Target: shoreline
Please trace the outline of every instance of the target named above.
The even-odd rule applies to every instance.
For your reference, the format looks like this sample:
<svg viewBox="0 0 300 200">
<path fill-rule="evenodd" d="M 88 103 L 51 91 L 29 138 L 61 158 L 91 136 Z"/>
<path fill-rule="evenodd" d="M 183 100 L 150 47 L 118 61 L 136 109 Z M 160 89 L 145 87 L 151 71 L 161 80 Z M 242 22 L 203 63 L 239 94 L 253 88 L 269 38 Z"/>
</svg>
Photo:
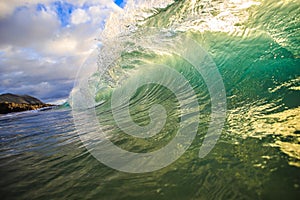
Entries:
<svg viewBox="0 0 300 200">
<path fill-rule="evenodd" d="M 49 109 L 54 106 L 56 106 L 57 105 L 45 103 L 38 99 L 34 97 L 27 95 L 19 95 L 8 93 L 5 94 L 1 94 L 0 97 L 0 114 L 6 114 L 20 112 L 28 111 L 32 110 L 47 109 L 49 106 Z"/>
</svg>

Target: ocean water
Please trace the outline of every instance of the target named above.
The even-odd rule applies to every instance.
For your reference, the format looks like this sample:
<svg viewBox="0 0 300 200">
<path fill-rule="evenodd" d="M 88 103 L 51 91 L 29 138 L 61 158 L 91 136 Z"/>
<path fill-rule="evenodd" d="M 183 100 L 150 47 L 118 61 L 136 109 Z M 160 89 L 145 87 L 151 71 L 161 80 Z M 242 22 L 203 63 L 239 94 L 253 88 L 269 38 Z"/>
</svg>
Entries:
<svg viewBox="0 0 300 200">
<path fill-rule="evenodd" d="M 158 1 L 129 1 L 124 13 L 116 13 L 109 19 L 99 40 L 101 44 L 80 69 L 70 99 L 73 109 L 67 108 L 46 111 L 21 113 L 0 116 L 0 177 L 1 199 L 270 199 L 297 199 L 300 195 L 300 85 L 300 1 L 285 0 L 277 1 L 266 0 L 262 1 L 232 0 L 220 1 Z M 143 173 L 128 173 L 128 171 L 145 171 L 147 166 L 158 166 L 155 158 L 133 166 L 119 170 L 106 164 L 120 161 L 123 166 L 123 158 L 115 154 L 105 154 L 107 163 L 100 162 L 96 152 L 105 138 L 123 150 L 140 154 L 158 151 L 175 140 L 178 134 L 178 130 L 183 126 L 188 126 L 182 132 L 183 139 L 195 131 L 195 138 L 184 148 L 177 146 L 178 152 L 183 149 L 183 153 L 166 153 L 167 157 L 179 156 L 176 160 L 161 168 Z M 199 152 L 206 140 L 213 141 L 212 149 L 204 157 L 199 157 Z M 220 123 L 213 124 L 211 135 L 207 134 L 214 119 L 220 119 Z M 134 90 L 128 99 L 122 94 Z M 227 107 L 216 114 L 214 108 Z M 142 135 L 149 126 L 148 137 Z M 202 71 L 197 70 L 198 61 Z M 152 135 L 151 126 L 157 134 Z M 159 125 L 154 127 L 153 121 Z"/>
</svg>

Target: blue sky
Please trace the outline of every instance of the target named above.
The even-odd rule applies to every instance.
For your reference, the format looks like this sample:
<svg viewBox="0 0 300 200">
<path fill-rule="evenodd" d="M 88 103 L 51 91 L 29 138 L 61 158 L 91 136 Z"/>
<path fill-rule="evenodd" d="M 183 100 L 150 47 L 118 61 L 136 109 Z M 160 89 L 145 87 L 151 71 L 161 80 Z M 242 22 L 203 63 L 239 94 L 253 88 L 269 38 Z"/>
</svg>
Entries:
<svg viewBox="0 0 300 200">
<path fill-rule="evenodd" d="M 73 85 L 74 80 L 78 69 L 94 48 L 98 45 L 95 39 L 98 38 L 108 16 L 113 12 L 121 12 L 125 4 L 122 0 L 70 0 L 66 1 L 40 0 L 11 0 L 11 1 L 0 1 L 0 94 L 9 92 L 19 94 L 28 94 L 39 98 L 46 102 L 54 102 L 68 97 Z"/>
<path fill-rule="evenodd" d="M 72 13 L 76 8 L 73 4 L 66 2 L 56 1 L 52 3 L 52 6 L 55 7 L 56 12 L 60 21 L 63 27 L 64 26 L 68 26 L 66 25 L 70 24 L 70 20 Z"/>
</svg>

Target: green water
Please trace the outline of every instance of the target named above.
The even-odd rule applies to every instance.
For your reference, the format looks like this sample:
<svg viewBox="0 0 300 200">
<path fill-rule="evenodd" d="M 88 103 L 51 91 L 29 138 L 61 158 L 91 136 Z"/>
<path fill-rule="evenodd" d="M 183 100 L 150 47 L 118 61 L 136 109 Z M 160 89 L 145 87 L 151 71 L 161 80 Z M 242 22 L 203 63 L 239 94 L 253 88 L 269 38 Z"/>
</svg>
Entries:
<svg viewBox="0 0 300 200">
<path fill-rule="evenodd" d="M 93 70 L 90 77 L 83 74 L 91 68 L 89 60 L 78 73 L 88 79 L 88 86 L 97 104 L 96 109 L 88 108 L 84 112 L 95 112 L 96 124 L 75 110 L 57 110 L 0 117 L 1 158 L 0 175 L 1 196 L 5 199 L 247 199 L 298 199 L 300 192 L 300 106 L 300 19 L 300 1 L 232 1 L 177 1 L 164 8 L 156 8 L 155 3 L 148 9 L 144 9 L 142 13 L 149 13 L 148 17 L 140 18 L 132 11 L 121 18 L 127 22 L 108 21 L 102 37 L 102 48 L 96 52 L 97 70 Z M 113 169 L 97 160 L 86 148 L 101 145 L 101 139 L 90 137 L 83 143 L 81 139 L 93 132 L 97 133 L 93 128 L 99 125 L 112 143 L 125 150 L 137 153 L 145 153 L 157 151 L 168 144 L 175 138 L 180 125 L 181 117 L 185 117 L 185 124 L 198 124 L 197 134 L 188 149 L 174 162 L 164 168 L 146 173 L 127 173 Z M 177 54 L 165 50 L 160 52 L 160 46 L 174 45 L 179 49 L 189 49 L 189 45 L 180 43 L 180 36 L 189 37 L 205 50 L 215 64 L 222 78 L 226 95 L 226 117 L 222 132 L 214 148 L 203 159 L 198 156 L 210 123 L 212 111 L 211 95 L 204 78 L 189 61 Z M 119 127 L 114 118 L 112 107 L 112 93 L 135 87 L 134 83 L 149 77 L 163 76 L 165 81 L 174 84 L 180 80 L 162 73 L 157 66 L 163 64 L 168 66 L 181 74 L 187 81 L 191 87 L 195 93 L 198 106 L 189 108 L 187 113 L 180 112 L 180 100 L 187 104 L 193 101 L 192 95 L 184 90 L 178 89 L 179 93 L 175 94 L 168 88 L 158 84 L 150 83 L 139 87 L 129 101 L 129 117 L 121 119 L 127 130 L 134 130 L 133 124 L 143 127 L 151 123 L 149 111 L 153 105 L 163 105 L 167 116 L 164 126 L 156 135 L 146 138 L 134 137 Z M 120 104 L 116 109 L 117 115 L 127 107 Z M 164 121 L 162 112 L 154 118 L 159 121 Z M 191 50 L 190 55 L 198 55 Z M 196 115 L 198 109 L 200 114 Z"/>
</svg>

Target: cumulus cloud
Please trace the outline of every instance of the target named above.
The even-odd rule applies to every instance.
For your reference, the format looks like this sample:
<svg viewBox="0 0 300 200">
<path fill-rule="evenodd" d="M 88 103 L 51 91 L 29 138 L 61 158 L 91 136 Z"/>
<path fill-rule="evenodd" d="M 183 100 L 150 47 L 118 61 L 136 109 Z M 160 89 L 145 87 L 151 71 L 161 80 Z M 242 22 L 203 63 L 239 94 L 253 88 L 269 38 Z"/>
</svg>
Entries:
<svg viewBox="0 0 300 200">
<path fill-rule="evenodd" d="M 10 1 L 0 1 L 0 93 L 10 92 L 20 94 L 27 94 L 35 96 L 45 101 L 52 101 L 62 98 L 67 98 L 73 86 L 73 81 L 78 69 L 91 52 L 97 45 L 96 39 L 99 35 L 106 19 L 112 11 L 117 12 L 121 9 L 111 0 L 75 0 L 66 2 L 62 1 L 44 0 L 12 0 Z"/>
<path fill-rule="evenodd" d="M 23 0 L 12 0 L 6 1 L 2 0 L 4 1 L 0 1 L 0 18 L 3 18 L 13 14 L 16 8 L 20 7 L 25 6 L 29 7 L 33 5 L 37 5 L 39 3 L 46 4 L 52 1 L 50 0 L 29 0 L 31 1 Z"/>
<path fill-rule="evenodd" d="M 77 24 L 76 25 L 78 24 L 85 23 L 90 20 L 90 18 L 86 12 L 85 10 L 81 9 L 77 9 L 73 12 L 71 20 L 73 24 Z"/>
<path fill-rule="evenodd" d="M 58 30 L 60 26 L 59 22 L 56 17 L 56 13 L 52 11 L 47 12 L 43 11 L 37 12 L 32 8 L 24 8 L 19 10 L 16 14 L 10 17 L 6 18 L 0 19 L 0 47 L 4 45 L 26 46 L 30 46 L 38 41 L 40 41 L 52 37 L 54 33 L 53 30 Z"/>
</svg>

